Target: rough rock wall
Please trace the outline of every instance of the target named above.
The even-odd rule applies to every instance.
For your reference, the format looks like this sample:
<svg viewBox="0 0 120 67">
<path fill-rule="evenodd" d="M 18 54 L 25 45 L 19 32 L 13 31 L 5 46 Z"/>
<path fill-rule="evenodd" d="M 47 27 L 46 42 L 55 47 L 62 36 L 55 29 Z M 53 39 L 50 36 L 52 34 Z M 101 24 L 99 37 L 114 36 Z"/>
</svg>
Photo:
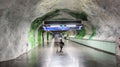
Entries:
<svg viewBox="0 0 120 67">
<path fill-rule="evenodd" d="M 34 0 L 0 0 L 0 32 L 1 30 L 0 35 L 0 61 L 10 60 L 11 59 L 15 58 L 24 53 L 30 49 L 31 49 L 30 45 L 28 43 L 28 33 L 30 26 L 31 23 L 34 18 L 33 13 L 34 7 L 33 7 L 37 2 L 36 0 L 32 1 Z"/>
<path fill-rule="evenodd" d="M 93 24 L 96 29 L 96 36 L 92 38 L 94 39 L 99 40 L 111 41 L 115 41 L 116 39 L 116 37 L 120 36 L 120 29 L 119 31 L 120 27 L 120 23 L 119 20 L 120 22 L 119 18 L 120 20 L 119 13 L 120 15 L 119 10 L 120 12 L 119 8 L 120 4 L 119 5 L 120 1 L 118 0 L 105 0 L 107 1 L 103 0 L 81 0 L 80 5 L 83 7 L 81 7 L 83 11 L 85 11 L 89 16 L 88 18 L 91 23 Z"/>
<path fill-rule="evenodd" d="M 88 15 L 88 19 L 95 28 L 96 30 L 96 35 L 92 38 L 96 40 L 112 41 L 114 41 L 112 42 L 116 41 L 116 37 L 120 36 L 119 29 L 120 29 L 119 26 L 120 28 L 119 17 L 120 19 L 119 14 L 120 16 L 119 10 L 120 12 L 119 7 L 120 9 L 119 4 L 120 2 L 117 0 L 113 1 L 115 0 L 106 0 L 108 1 L 100 0 L 73 0 L 75 1 L 71 0 L 51 0 L 53 1 L 48 0 L 44 0 L 42 3 L 38 3 L 36 8 L 35 13 L 39 14 L 46 13 L 48 11 L 50 11 L 56 9 L 63 9 L 65 8 L 77 11 L 79 12 L 80 11 L 85 11 Z"/>
<path fill-rule="evenodd" d="M 31 45 L 29 45 L 28 40 L 28 34 L 30 27 L 31 24 L 34 19 L 41 16 L 50 11 L 56 9 L 62 8 L 66 8 L 73 9 L 70 6 L 74 5 L 75 6 L 73 7 L 78 6 L 73 4 L 75 4 L 75 2 L 71 0 L 70 5 L 69 3 L 65 4 L 64 1 L 65 0 L 51 0 L 53 1 L 47 0 L 42 0 L 44 1 L 40 0 L 0 0 L 0 32 L 1 30 L 0 35 L 0 61 L 4 61 L 16 58 L 17 57 L 31 49 Z"/>
<path fill-rule="evenodd" d="M 120 1 L 118 0 L 81 0 L 0 0 L 0 37 L 0 61 L 3 61 L 12 59 L 19 56 L 20 55 L 24 53 L 30 49 L 31 49 L 31 45 L 28 44 L 28 34 L 30 27 L 31 23 L 34 19 L 43 15 L 50 11 L 54 10 L 55 9 L 65 9 L 65 8 L 77 11 L 85 11 L 88 15 L 88 19 L 91 24 L 93 24 L 96 29 L 96 36 L 93 37 L 93 39 L 101 40 L 114 41 L 115 41 L 116 37 L 118 37 L 120 34 L 120 21 L 119 23 L 120 15 L 120 11 L 119 6 Z"/>
</svg>

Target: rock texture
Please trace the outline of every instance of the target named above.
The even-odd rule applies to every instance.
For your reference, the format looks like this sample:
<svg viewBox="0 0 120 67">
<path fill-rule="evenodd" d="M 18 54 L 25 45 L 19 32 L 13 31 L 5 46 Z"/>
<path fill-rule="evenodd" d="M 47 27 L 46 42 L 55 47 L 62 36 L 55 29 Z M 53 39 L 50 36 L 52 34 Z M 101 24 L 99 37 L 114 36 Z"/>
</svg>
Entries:
<svg viewBox="0 0 120 67">
<path fill-rule="evenodd" d="M 81 0 L 80 4 L 82 7 L 81 6 L 82 10 L 84 10 L 89 16 L 89 18 L 88 18 L 91 23 L 93 24 L 96 29 L 96 36 L 93 38 L 99 40 L 112 41 L 116 41 L 116 37 L 120 36 L 120 32 L 119 29 L 120 25 L 119 20 L 120 22 L 119 17 L 120 19 L 119 15 L 120 13 L 117 13 L 120 11 L 118 7 L 119 5 L 119 1 L 117 0 L 113 1 L 115 0 L 106 0 L 108 1 L 100 0 L 83 0 L 83 1 Z"/>
<path fill-rule="evenodd" d="M 31 48 L 29 44 L 28 43 L 28 33 L 31 22 L 33 20 L 32 17 L 33 12 L 31 8 L 30 10 L 30 6 L 32 8 L 34 2 L 30 1 L 32 2 L 29 1 L 29 2 L 26 0 L 25 1 L 21 0 L 0 0 L 0 32 L 1 30 L 0 35 L 0 61 L 10 60 L 11 59 L 15 58 L 29 50 Z"/>
<path fill-rule="evenodd" d="M 120 1 L 118 0 L 81 0 L 0 0 L 0 37 L 0 61 L 3 61 L 13 59 L 26 52 L 31 49 L 31 45 L 29 45 L 28 38 L 28 34 L 30 27 L 31 24 L 34 19 L 43 15 L 46 14 L 46 13 L 56 9 L 68 9 L 78 11 L 85 11 L 88 15 L 88 20 L 96 29 L 96 35 L 92 38 L 97 40 L 114 41 L 112 42 L 116 41 L 116 37 L 120 37 L 120 12 L 119 14 L 120 10 Z"/>
</svg>

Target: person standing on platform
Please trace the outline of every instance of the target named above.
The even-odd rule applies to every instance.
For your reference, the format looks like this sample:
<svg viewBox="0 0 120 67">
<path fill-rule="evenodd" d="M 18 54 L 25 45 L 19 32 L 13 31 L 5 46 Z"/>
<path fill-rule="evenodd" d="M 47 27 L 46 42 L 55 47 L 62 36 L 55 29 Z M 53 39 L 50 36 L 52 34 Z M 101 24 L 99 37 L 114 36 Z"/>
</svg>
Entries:
<svg viewBox="0 0 120 67">
<path fill-rule="evenodd" d="M 62 39 L 60 39 L 60 51 L 61 53 L 64 45 L 64 41 L 63 43 Z"/>
</svg>

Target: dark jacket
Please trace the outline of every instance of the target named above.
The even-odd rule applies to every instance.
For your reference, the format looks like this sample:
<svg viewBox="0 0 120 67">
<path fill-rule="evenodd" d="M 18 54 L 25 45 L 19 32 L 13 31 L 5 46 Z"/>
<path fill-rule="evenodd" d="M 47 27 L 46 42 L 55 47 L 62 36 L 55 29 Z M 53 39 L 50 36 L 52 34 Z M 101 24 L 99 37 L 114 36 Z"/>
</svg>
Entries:
<svg viewBox="0 0 120 67">
<path fill-rule="evenodd" d="M 64 46 L 64 42 L 60 42 L 60 47 L 63 47 Z"/>
</svg>

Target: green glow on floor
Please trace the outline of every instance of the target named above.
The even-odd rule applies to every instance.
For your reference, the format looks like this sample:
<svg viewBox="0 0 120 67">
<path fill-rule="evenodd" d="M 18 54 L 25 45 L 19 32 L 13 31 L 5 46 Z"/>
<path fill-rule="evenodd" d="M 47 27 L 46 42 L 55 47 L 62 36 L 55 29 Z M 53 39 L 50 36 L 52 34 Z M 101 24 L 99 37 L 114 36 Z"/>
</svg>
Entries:
<svg viewBox="0 0 120 67">
<path fill-rule="evenodd" d="M 35 50 L 32 50 L 31 52 L 30 63 L 30 67 L 36 67 L 35 60 L 36 62 L 36 57 Z"/>
</svg>

